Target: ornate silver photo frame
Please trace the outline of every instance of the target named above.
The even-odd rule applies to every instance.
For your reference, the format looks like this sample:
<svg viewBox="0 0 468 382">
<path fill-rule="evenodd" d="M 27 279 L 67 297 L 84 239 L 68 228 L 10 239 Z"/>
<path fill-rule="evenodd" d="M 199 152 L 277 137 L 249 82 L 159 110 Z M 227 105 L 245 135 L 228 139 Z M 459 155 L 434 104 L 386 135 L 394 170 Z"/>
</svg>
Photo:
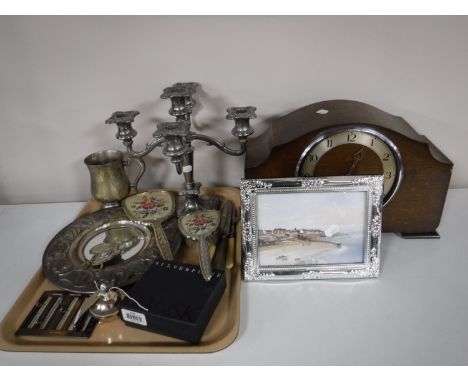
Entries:
<svg viewBox="0 0 468 382">
<path fill-rule="evenodd" d="M 347 176 L 343 177 L 260 179 L 241 179 L 243 271 L 245 280 L 322 279 L 355 278 L 378 277 L 379 273 L 383 191 L 383 176 Z"/>
</svg>

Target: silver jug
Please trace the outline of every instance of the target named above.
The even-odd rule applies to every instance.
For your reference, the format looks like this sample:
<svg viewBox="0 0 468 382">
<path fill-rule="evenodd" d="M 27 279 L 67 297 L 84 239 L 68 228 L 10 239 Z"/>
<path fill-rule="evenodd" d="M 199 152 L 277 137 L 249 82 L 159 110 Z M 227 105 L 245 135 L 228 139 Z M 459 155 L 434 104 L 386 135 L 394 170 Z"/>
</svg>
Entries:
<svg viewBox="0 0 468 382">
<path fill-rule="evenodd" d="M 91 154 L 86 157 L 84 161 L 90 173 L 91 181 L 91 191 L 93 198 L 102 203 L 104 208 L 116 206 L 131 192 L 138 192 L 137 185 L 143 174 L 145 169 L 145 163 L 139 158 L 134 158 L 130 157 L 129 160 L 125 160 L 124 155 L 121 151 L 115 150 L 104 150 Z M 140 169 L 135 179 L 134 183 L 131 183 L 125 169 L 133 159 L 140 165 Z"/>
</svg>

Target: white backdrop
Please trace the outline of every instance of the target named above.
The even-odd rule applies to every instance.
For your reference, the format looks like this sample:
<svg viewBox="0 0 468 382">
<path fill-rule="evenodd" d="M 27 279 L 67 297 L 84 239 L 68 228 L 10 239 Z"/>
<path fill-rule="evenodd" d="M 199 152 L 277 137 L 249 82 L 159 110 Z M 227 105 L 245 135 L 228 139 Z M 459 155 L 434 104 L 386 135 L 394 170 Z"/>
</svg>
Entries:
<svg viewBox="0 0 468 382">
<path fill-rule="evenodd" d="M 134 125 L 138 132 L 135 146 L 140 149 L 151 137 L 157 121 L 172 120 L 167 113 L 169 101 L 158 99 L 163 88 L 179 81 L 197 81 L 203 86 L 197 95 L 198 106 L 194 114 L 195 130 L 236 143 L 230 134 L 233 122 L 224 120 L 227 106 L 257 105 L 259 118 L 251 124 L 261 133 L 273 118 L 314 102 L 329 99 L 349 99 L 362 101 L 404 118 L 419 132 L 436 144 L 455 164 L 450 187 L 468 187 L 467 145 L 468 139 L 467 113 L 468 87 L 468 17 L 81 17 L 21 17 L 1 16 L 0 24 L 0 204 L 84 200 L 89 197 L 89 175 L 82 159 L 88 154 L 102 149 L 123 147 L 115 138 L 116 128 L 103 123 L 115 110 L 137 110 L 141 112 Z M 243 174 L 243 159 L 223 156 L 214 149 L 197 144 L 195 178 L 206 185 L 236 185 Z M 179 186 L 182 180 L 159 151 L 154 151 L 141 187 Z"/>
</svg>

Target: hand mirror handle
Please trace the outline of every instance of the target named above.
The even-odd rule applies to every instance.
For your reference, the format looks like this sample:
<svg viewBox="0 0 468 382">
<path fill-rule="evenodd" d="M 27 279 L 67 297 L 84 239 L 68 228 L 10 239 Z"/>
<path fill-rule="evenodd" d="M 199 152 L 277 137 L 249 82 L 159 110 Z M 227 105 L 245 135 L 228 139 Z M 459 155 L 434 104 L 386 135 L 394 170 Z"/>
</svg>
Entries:
<svg viewBox="0 0 468 382">
<path fill-rule="evenodd" d="M 156 222 L 152 222 L 152 226 L 156 241 L 157 245 L 164 260 L 173 260 L 173 256 L 169 242 L 165 232 L 164 231 L 160 222 L 158 221 L 154 221 Z"/>
<path fill-rule="evenodd" d="M 211 278 L 213 273 L 212 270 L 210 254 L 209 249 L 209 245 L 206 236 L 199 236 L 198 239 L 198 244 L 199 258 L 200 268 L 203 278 L 208 282 Z"/>
</svg>

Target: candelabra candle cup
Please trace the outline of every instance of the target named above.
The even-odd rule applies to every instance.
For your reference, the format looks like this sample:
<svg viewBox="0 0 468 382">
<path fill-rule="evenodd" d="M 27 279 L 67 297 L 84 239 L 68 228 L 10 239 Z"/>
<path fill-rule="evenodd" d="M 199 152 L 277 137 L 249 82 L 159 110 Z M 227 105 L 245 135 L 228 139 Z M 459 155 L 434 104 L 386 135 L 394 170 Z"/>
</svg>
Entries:
<svg viewBox="0 0 468 382">
<path fill-rule="evenodd" d="M 250 119 L 254 119 L 257 117 L 255 113 L 256 108 L 251 106 L 244 107 L 232 107 L 227 109 L 228 114 L 225 118 L 229 120 L 234 120 L 236 126 L 232 130 L 232 134 L 242 140 L 246 140 L 254 131 L 250 125 Z"/>
<path fill-rule="evenodd" d="M 172 86 L 165 88 L 161 97 L 163 99 L 171 99 L 171 109 L 169 110 L 169 114 L 177 118 L 177 120 L 190 120 L 190 115 L 195 104 L 195 102 L 191 96 L 196 92 L 196 88 L 198 84 L 194 82 L 190 82 L 188 83 L 177 83 Z"/>
<path fill-rule="evenodd" d="M 116 135 L 116 138 L 125 142 L 130 143 L 132 142 L 133 138 L 137 135 L 137 131 L 133 129 L 132 124 L 135 117 L 140 113 L 137 111 L 116 111 L 104 122 L 107 124 L 116 124 L 118 128 L 118 131 Z"/>
<path fill-rule="evenodd" d="M 112 207 L 119 205 L 120 201 L 129 195 L 131 188 L 136 188 L 141 172 L 137 177 L 134 184 L 131 184 L 125 169 L 129 162 L 125 160 L 122 152 L 115 150 L 104 150 L 91 154 L 86 157 L 84 161 L 90 173 L 91 181 L 91 191 L 93 198 L 102 203 L 104 208 Z M 138 160 L 137 163 L 141 164 Z"/>
</svg>

